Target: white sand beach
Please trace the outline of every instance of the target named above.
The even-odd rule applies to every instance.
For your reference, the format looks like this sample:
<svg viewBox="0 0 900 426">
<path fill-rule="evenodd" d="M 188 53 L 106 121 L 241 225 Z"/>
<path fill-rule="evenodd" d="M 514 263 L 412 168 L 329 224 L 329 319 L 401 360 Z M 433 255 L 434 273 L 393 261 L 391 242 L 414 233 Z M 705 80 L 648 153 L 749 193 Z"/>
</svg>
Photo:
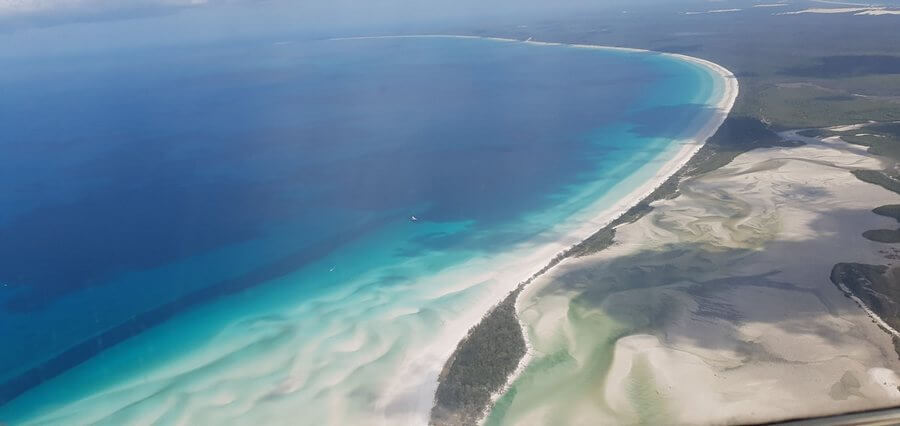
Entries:
<svg viewBox="0 0 900 426">
<path fill-rule="evenodd" d="M 679 148 L 674 154 L 646 166 L 654 171 L 649 180 L 641 176 L 642 181 L 626 180 L 619 185 L 624 188 L 635 188 L 624 194 L 614 190 L 607 196 L 596 201 L 583 218 L 577 218 L 575 224 L 566 224 L 549 233 L 558 236 L 549 243 L 542 235 L 534 242 L 526 243 L 486 265 L 465 264 L 457 268 L 461 275 L 476 268 L 489 271 L 482 276 L 479 284 L 490 283 L 490 297 L 483 297 L 455 319 L 434 332 L 437 337 L 431 344 L 416 353 L 416 357 L 404 359 L 395 379 L 378 398 L 378 405 L 384 414 L 383 421 L 387 424 L 423 424 L 427 422 L 437 384 L 437 378 L 444 364 L 471 327 L 479 322 L 484 314 L 519 284 L 538 272 L 555 256 L 586 238 L 615 219 L 650 194 L 686 163 L 716 131 L 731 110 L 738 93 L 738 81 L 731 72 L 717 64 L 701 59 L 679 54 L 661 53 L 699 65 L 721 78 L 721 86 L 714 95 L 716 100 L 709 103 L 715 111 L 696 134 L 674 142 Z M 421 35 L 417 36 L 384 36 L 347 38 L 343 39 L 435 37 L 464 38 L 483 38 L 474 36 L 444 35 Z M 619 47 L 588 45 L 567 45 L 577 48 L 614 50 L 649 53 L 645 50 Z M 496 41 L 558 46 L 565 44 L 485 37 Z M 522 365 L 528 361 L 527 356 Z"/>
<path fill-rule="evenodd" d="M 713 111 L 700 117 L 704 122 L 684 123 L 697 132 L 669 142 L 663 154 L 655 147 L 646 165 L 627 169 L 630 176 L 609 189 L 604 182 L 604 196 L 597 199 L 593 188 L 572 195 L 578 201 L 559 200 L 579 208 L 574 217 L 496 255 L 472 257 L 410 283 L 367 289 L 384 272 L 374 268 L 340 289 L 294 305 L 285 292 L 256 291 L 239 301 L 248 313 L 199 343 L 195 351 L 186 355 L 172 353 L 172 362 L 164 363 L 158 358 L 138 375 L 110 379 L 100 393 L 33 413 L 27 424 L 150 424 L 154 423 L 247 424 L 292 424 L 295 419 L 284 415 L 304 406 L 303 423 L 323 424 L 427 424 L 439 377 L 443 366 L 467 331 L 512 290 L 546 266 L 556 255 L 581 242 L 647 196 L 688 161 L 723 122 L 738 95 L 737 79 L 726 69 L 698 58 L 616 47 L 574 45 L 574 49 L 606 49 L 673 58 L 692 63 L 716 82 L 709 99 L 693 99 Z M 110 359 L 129 365 L 142 345 L 179 337 L 178 324 L 170 321 L 132 338 L 132 344 L 118 345 L 106 351 L 106 358 L 93 358 L 60 379 L 75 383 L 91 383 L 90 371 L 124 369 L 128 366 L 114 366 Z M 219 311 L 212 303 L 184 313 L 184 321 L 198 323 L 217 312 L 234 312 L 227 308 L 238 301 L 223 298 Z M 404 268 L 428 270 L 426 259 L 406 261 Z M 289 284 L 295 278 L 288 274 L 275 282 Z M 569 46 L 529 41 L 538 51 L 542 45 Z M 501 43 L 525 43 L 519 40 L 493 38 Z M 412 37 L 478 37 L 437 35 Z"/>
<path fill-rule="evenodd" d="M 518 310 L 533 349 L 533 360 L 514 385 L 517 396 L 504 409 L 503 424 L 549 424 L 646 423 L 695 424 L 752 423 L 900 404 L 900 363 L 890 337 L 856 301 L 846 297 L 828 278 L 834 264 L 841 262 L 888 264 L 898 262 L 889 255 L 891 246 L 863 239 L 862 231 L 893 226 L 893 220 L 870 212 L 876 206 L 900 202 L 900 195 L 856 179 L 850 169 L 882 169 L 883 163 L 860 148 L 835 138 L 816 140 L 788 132 L 782 137 L 807 142 L 801 147 L 760 149 L 741 154 L 729 166 L 683 181 L 679 198 L 654 202 L 654 210 L 635 223 L 618 226 L 615 245 L 592 256 L 568 260 L 527 287 L 518 300 Z"/>
</svg>

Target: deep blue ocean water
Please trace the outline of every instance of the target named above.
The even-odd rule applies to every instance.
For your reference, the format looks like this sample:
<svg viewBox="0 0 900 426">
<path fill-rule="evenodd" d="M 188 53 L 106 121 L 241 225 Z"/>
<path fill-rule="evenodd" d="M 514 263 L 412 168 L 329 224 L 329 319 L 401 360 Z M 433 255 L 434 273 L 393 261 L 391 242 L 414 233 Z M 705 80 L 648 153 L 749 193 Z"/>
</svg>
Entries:
<svg viewBox="0 0 900 426">
<path fill-rule="evenodd" d="M 162 324 L 191 324 L 168 337 L 200 346 L 230 324 L 229 308 L 211 309 L 212 303 L 261 313 L 277 302 L 296 307 L 355 282 L 352 296 L 364 301 L 388 287 L 416 286 L 426 274 L 435 274 L 469 259 L 487 257 L 534 238 L 584 208 L 645 163 L 672 149 L 673 140 L 712 112 L 706 104 L 715 83 L 709 72 L 689 63 L 658 55 L 469 39 L 421 38 L 247 43 L 186 48 L 128 51 L 77 57 L 23 60 L 4 70 L 0 80 L 0 125 L 4 130 L 0 158 L 0 348 L 0 419 L 43 407 L 51 398 L 69 402 L 97 392 L 104 380 L 131 380 L 139 369 L 181 356 L 185 348 L 148 337 Z M 107 357 L 102 371 L 89 369 L 97 357 Z M 130 355 L 117 361 L 111 348 Z M 73 389 L 72 382 L 93 384 Z"/>
</svg>

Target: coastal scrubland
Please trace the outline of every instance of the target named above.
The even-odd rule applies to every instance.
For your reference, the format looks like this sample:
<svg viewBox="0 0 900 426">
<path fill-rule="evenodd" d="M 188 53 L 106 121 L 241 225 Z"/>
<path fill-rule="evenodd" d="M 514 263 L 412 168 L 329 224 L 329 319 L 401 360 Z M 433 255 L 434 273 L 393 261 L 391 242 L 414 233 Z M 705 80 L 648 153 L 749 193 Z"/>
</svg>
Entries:
<svg viewBox="0 0 900 426">
<path fill-rule="evenodd" d="M 447 363 L 440 377 L 436 397 L 437 402 L 431 412 L 431 422 L 438 424 L 472 424 L 477 422 L 486 406 L 490 403 L 491 395 L 503 386 L 526 351 L 525 342 L 516 318 L 515 303 L 519 290 L 515 290 L 489 312 L 479 324 L 470 331 L 464 340 L 460 342 L 453 356 Z"/>
<path fill-rule="evenodd" d="M 481 418 L 491 402 L 490 395 L 499 391 L 505 383 L 505 377 L 497 381 L 497 372 L 510 373 L 524 353 L 524 347 L 521 343 L 524 339 L 518 327 L 511 328 L 516 318 L 511 310 L 520 292 L 530 281 L 521 285 L 487 314 L 481 322 L 472 328 L 448 361 L 440 378 L 431 420 L 435 424 L 474 424 Z M 576 258 L 594 254 L 610 247 L 615 240 L 616 228 L 622 225 L 635 222 L 653 210 L 652 202 L 675 198 L 678 194 L 679 183 L 684 179 L 714 170 L 728 163 L 741 153 L 755 148 L 800 146 L 804 143 L 796 140 L 785 140 L 758 120 L 747 117 L 733 117 L 727 119 L 716 133 L 686 165 L 651 194 L 618 218 L 583 241 L 555 257 L 537 276 L 541 275 L 566 258 Z M 510 351 L 505 348 L 522 349 L 517 358 L 509 358 Z"/>
</svg>

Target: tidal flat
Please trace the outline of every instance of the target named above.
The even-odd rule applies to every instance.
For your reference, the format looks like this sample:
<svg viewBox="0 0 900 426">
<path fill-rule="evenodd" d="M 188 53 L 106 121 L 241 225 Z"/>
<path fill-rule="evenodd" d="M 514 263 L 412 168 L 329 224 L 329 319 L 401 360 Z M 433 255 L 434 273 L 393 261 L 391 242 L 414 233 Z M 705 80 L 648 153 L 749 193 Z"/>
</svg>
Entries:
<svg viewBox="0 0 900 426">
<path fill-rule="evenodd" d="M 494 407 L 486 424 L 546 423 L 575 424 L 589 420 L 622 423 L 652 423 L 664 419 L 678 423 L 750 423 L 892 406 L 900 401 L 899 361 L 891 336 L 873 320 L 872 312 L 844 295 L 830 280 L 831 267 L 840 262 L 893 265 L 897 260 L 885 255 L 885 245 L 862 237 L 864 230 L 892 225 L 893 219 L 871 212 L 879 203 L 900 201 L 899 195 L 855 178 L 850 170 L 882 170 L 885 160 L 836 138 L 816 139 L 784 131 L 781 138 L 805 142 L 799 146 L 763 148 L 740 154 L 727 166 L 683 180 L 677 197 L 652 202 L 653 210 L 636 221 L 618 226 L 613 245 L 591 256 L 569 259 L 525 288 L 516 302 L 520 320 L 525 326 L 533 360 Z"/>
</svg>

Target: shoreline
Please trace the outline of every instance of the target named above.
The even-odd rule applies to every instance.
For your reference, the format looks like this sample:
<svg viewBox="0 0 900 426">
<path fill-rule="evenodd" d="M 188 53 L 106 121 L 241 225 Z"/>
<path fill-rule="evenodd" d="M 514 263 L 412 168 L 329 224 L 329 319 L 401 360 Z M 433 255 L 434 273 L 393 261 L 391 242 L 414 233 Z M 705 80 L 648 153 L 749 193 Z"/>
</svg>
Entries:
<svg viewBox="0 0 900 426">
<path fill-rule="evenodd" d="M 713 62 L 685 55 L 659 52 L 662 54 L 671 56 L 706 67 L 720 76 L 724 84 L 719 102 L 715 104 L 717 110 L 712 119 L 693 138 L 688 140 L 692 144 L 684 143 L 679 139 L 674 143 L 682 143 L 682 148 L 678 151 L 673 159 L 666 163 L 647 184 L 633 192 L 620 203 L 622 209 L 613 217 L 608 217 L 607 222 L 596 228 L 595 232 L 612 224 L 618 219 L 627 214 L 630 209 L 650 197 L 672 177 L 687 166 L 689 162 L 715 133 L 726 119 L 732 108 L 739 92 L 739 84 L 736 77 L 727 69 Z M 493 406 L 523 372 L 533 358 L 533 347 L 528 337 L 527 327 L 519 318 L 519 297 L 527 283 L 522 283 L 514 300 L 516 317 L 525 342 L 526 352 L 514 371 L 508 378 L 503 387 L 492 395 L 489 407 Z M 529 281 L 546 272 L 565 263 L 572 257 L 566 256 L 555 264 L 533 276 Z M 639 52 L 653 52 L 648 50 L 614 47 L 608 47 L 612 49 Z M 597 46 L 577 44 L 569 46 L 581 48 L 607 48 L 603 46 Z M 479 420 L 479 425 L 483 423 L 490 411 L 486 409 Z M 562 43 L 527 42 L 550 45 L 561 45 Z M 587 240 L 593 233 L 586 235 L 582 241 Z M 635 193 L 640 194 L 636 198 Z"/>
<path fill-rule="evenodd" d="M 511 247 L 496 257 L 497 263 L 489 263 L 482 259 L 473 259 L 439 274 L 443 282 L 460 284 L 441 287 L 429 286 L 436 278 L 426 279 L 423 286 L 430 301 L 470 291 L 478 296 L 471 304 L 449 316 L 436 327 L 430 341 L 418 348 L 413 356 L 404 354 L 401 363 L 396 369 L 391 365 L 394 374 L 371 399 L 375 423 L 380 416 L 382 423 L 426 423 L 438 384 L 438 374 L 461 340 L 473 324 L 478 324 L 487 312 L 522 282 L 545 271 L 548 259 L 554 259 L 628 211 L 630 207 L 652 193 L 700 149 L 706 138 L 700 131 L 714 132 L 727 115 L 726 110 L 692 123 L 698 131 L 683 138 L 675 138 L 654 159 L 635 169 L 635 176 L 622 181 L 601 197 L 594 199 L 573 215 L 575 221 L 560 221 L 537 237 Z M 737 94 L 732 92 L 730 103 L 721 101 L 727 101 L 728 79 L 720 86 L 715 76 L 709 75 L 714 81 L 713 90 L 704 101 L 720 98 L 718 103 L 730 108 Z M 81 402 L 68 402 L 47 412 L 54 416 L 75 413 Z M 293 390 L 298 381 L 292 375 L 284 383 L 284 389 Z M 702 68 L 697 73 L 714 72 L 709 68 Z M 614 49 L 640 51 L 636 49 L 609 48 Z M 37 418 L 50 418 L 42 413 Z"/>
<path fill-rule="evenodd" d="M 719 98 L 716 103 L 709 103 L 715 110 L 705 124 L 693 135 L 671 140 L 680 147 L 653 175 L 610 206 L 602 208 L 595 214 L 585 219 L 583 224 L 562 236 L 552 243 L 544 243 L 532 249 L 532 265 L 527 274 L 514 273 L 521 278 L 508 281 L 516 284 L 507 284 L 486 306 L 475 309 L 480 315 L 465 322 L 448 325 L 442 334 L 460 336 L 451 340 L 449 335 L 427 348 L 421 358 L 438 359 L 437 375 L 413 389 L 407 384 L 397 380 L 380 399 L 379 407 L 384 413 L 391 401 L 399 400 L 410 393 L 420 394 L 418 406 L 425 406 L 424 398 L 428 398 L 428 412 L 425 419 L 430 418 L 431 409 L 435 406 L 439 379 L 449 366 L 448 361 L 453 359 L 460 345 L 474 328 L 496 308 L 500 302 L 538 276 L 563 263 L 567 252 L 626 214 L 632 208 L 649 197 L 685 166 L 715 133 L 728 116 L 738 95 L 739 85 L 735 75 L 722 66 L 706 60 L 685 55 L 623 47 L 519 40 L 506 38 L 459 35 L 407 35 L 331 38 L 335 41 L 347 40 L 406 38 L 448 38 L 477 39 L 551 46 L 620 51 L 667 56 L 695 64 L 721 79 L 721 87 L 717 87 L 711 95 Z M 522 372 L 531 359 L 531 348 L 524 325 L 519 319 L 516 311 L 517 322 L 525 340 L 526 349 L 516 368 L 500 389 L 492 393 L 491 405 Z M 418 360 L 408 360 L 402 370 L 422 372 L 424 368 Z M 501 279 L 505 268 L 501 268 L 493 275 Z M 600 207 L 595 204 L 584 209 L 590 211 Z M 483 412 L 479 421 L 483 421 L 487 413 Z M 515 297 L 512 302 L 517 306 Z"/>
<path fill-rule="evenodd" d="M 519 382 L 490 415 L 490 421 L 531 422 L 549 416 L 577 423 L 586 419 L 609 423 L 666 418 L 675 423 L 760 423 L 875 408 L 897 403 L 896 338 L 837 283 L 848 277 L 854 279 L 853 269 L 833 270 L 836 262 L 861 266 L 862 278 L 884 270 L 865 266 L 881 265 L 888 259 L 881 244 L 861 237 L 860 231 L 891 222 L 871 211 L 875 199 L 897 203 L 895 194 L 851 176 L 851 169 L 880 169 L 879 158 L 846 142 L 805 139 L 803 145 L 788 144 L 745 151 L 727 166 L 687 177 L 675 197 L 658 201 L 652 213 L 618 228 L 616 246 L 575 260 L 535 281 L 520 297 L 520 316 L 531 327 L 539 361 L 559 350 L 578 360 L 578 364 L 552 370 L 528 371 L 528 380 Z M 589 340 L 554 339 L 568 330 Z M 741 397 L 749 381 L 759 398 Z M 636 385 L 649 387 L 639 395 L 628 393 Z M 575 298 L 582 313 L 569 316 Z M 587 288 L 582 281 L 596 278 Z"/>
<path fill-rule="evenodd" d="M 877 313 L 851 289 L 844 283 L 832 277 L 832 281 L 838 288 L 842 292 L 850 299 L 854 301 L 871 319 L 875 323 L 888 334 L 895 338 L 900 339 L 900 332 L 889 324 L 882 316 Z M 813 137 L 800 135 L 799 133 L 807 129 L 798 129 L 786 131 L 781 133 L 782 137 L 786 139 L 795 139 L 803 141 L 807 143 L 823 143 L 820 141 L 839 141 L 845 144 L 850 144 L 837 136 L 831 136 L 820 139 Z M 871 122 L 848 125 L 833 126 L 826 128 L 828 130 L 842 132 L 860 130 L 873 123 Z"/>
</svg>

